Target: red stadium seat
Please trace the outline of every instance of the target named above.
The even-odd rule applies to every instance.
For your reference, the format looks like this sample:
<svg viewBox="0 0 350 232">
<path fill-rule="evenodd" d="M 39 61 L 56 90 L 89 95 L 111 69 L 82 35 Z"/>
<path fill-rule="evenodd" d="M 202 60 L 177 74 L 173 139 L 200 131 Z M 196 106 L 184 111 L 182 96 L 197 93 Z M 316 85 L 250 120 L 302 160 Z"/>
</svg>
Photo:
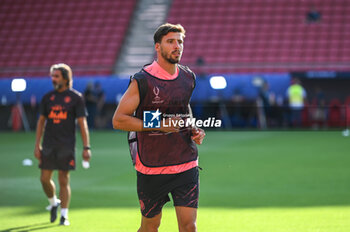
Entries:
<svg viewBox="0 0 350 232">
<path fill-rule="evenodd" d="M 40 70 L 32 73 L 35 76 L 47 76 L 48 68 L 47 66 L 56 62 L 66 62 L 74 68 L 79 66 L 79 70 L 85 67 L 87 71 L 78 71 L 78 73 L 89 74 L 111 74 L 118 53 L 121 47 L 136 1 L 95 0 L 87 1 L 82 0 L 72 1 L 68 0 L 50 1 L 27 0 L 25 1 L 2 1 L 0 8 L 0 15 L 2 25 L 0 29 L 0 54 L 5 54 L 0 56 L 0 68 L 21 66 L 25 71 L 18 71 L 16 75 L 26 75 L 30 74 L 30 70 Z M 103 67 L 91 71 L 90 65 L 99 66 Z M 9 73 L 1 72 L 0 77 L 7 77 Z"/>
<path fill-rule="evenodd" d="M 188 65 L 194 65 L 198 57 L 202 55 L 207 65 L 214 66 L 213 70 L 229 72 L 237 71 L 229 68 L 215 68 L 215 64 L 229 66 L 233 63 L 248 62 L 258 62 L 258 66 L 247 70 L 254 71 L 267 71 L 265 63 L 277 63 L 281 65 L 278 69 L 269 68 L 269 71 L 291 71 L 289 64 L 293 62 L 295 70 L 304 70 L 313 69 L 314 64 L 321 63 L 350 62 L 350 53 L 346 48 L 350 47 L 350 37 L 349 33 L 350 17 L 345 16 L 350 14 L 350 2 L 343 0 L 336 1 L 316 0 L 312 3 L 322 14 L 322 19 L 319 23 L 311 24 L 306 23 L 305 16 L 310 7 L 308 1 L 293 0 L 289 1 L 269 0 L 253 0 L 249 1 L 233 0 L 200 0 L 194 1 L 174 0 L 167 21 L 183 24 L 187 31 L 187 35 L 185 43 L 186 51 L 183 56 L 183 61 Z M 345 71 L 343 67 L 339 68 L 335 63 L 334 68 L 329 65 L 329 69 Z M 310 67 L 305 66 L 305 62 L 310 63 Z M 192 43 L 188 41 L 196 40 Z"/>
</svg>

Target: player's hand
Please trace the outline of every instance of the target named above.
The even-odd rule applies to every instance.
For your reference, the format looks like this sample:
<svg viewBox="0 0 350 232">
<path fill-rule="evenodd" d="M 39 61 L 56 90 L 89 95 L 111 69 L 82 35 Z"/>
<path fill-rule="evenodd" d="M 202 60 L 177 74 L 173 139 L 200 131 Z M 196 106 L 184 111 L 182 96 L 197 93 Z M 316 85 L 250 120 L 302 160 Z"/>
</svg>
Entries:
<svg viewBox="0 0 350 232">
<path fill-rule="evenodd" d="M 90 161 L 91 156 L 91 152 L 90 149 L 83 149 L 83 151 L 82 156 L 83 160 L 88 161 Z"/>
<path fill-rule="evenodd" d="M 204 130 L 199 128 L 193 128 L 192 130 L 192 134 L 191 138 L 195 143 L 199 145 L 202 144 L 203 140 L 205 136 L 206 135 Z"/>
<path fill-rule="evenodd" d="M 164 120 L 165 122 L 164 121 L 165 126 L 164 124 L 163 126 L 161 122 L 161 128 L 159 130 L 163 132 L 168 133 L 179 132 L 180 128 L 178 121 L 182 119 L 179 117 L 171 117 L 173 118 L 168 118 Z"/>
<path fill-rule="evenodd" d="M 38 146 L 39 147 L 36 146 L 34 150 L 34 154 L 35 158 L 39 160 L 40 162 L 41 156 L 42 149 Z"/>
</svg>

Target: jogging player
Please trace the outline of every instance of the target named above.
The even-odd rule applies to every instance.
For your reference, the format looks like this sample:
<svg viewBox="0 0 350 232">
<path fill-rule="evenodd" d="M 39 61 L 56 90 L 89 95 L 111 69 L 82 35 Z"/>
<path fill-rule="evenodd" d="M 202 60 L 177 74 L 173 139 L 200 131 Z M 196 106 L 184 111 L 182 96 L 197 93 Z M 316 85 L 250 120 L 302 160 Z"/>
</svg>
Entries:
<svg viewBox="0 0 350 232">
<path fill-rule="evenodd" d="M 157 60 L 150 64 L 143 67 L 141 71 L 135 74 L 131 79 L 129 87 L 123 96 L 113 116 L 113 128 L 128 131 L 130 150 L 137 173 L 137 189 L 142 215 L 141 225 L 138 231 L 143 232 L 157 231 L 160 224 L 162 208 L 170 199 L 168 194 L 172 195 L 177 217 L 180 232 L 196 231 L 196 223 L 199 189 L 198 162 L 198 156 L 196 144 L 201 144 L 205 135 L 203 130 L 187 126 L 180 127 L 179 124 L 169 123 L 171 121 L 175 122 L 181 119 L 177 115 L 191 115 L 189 103 L 195 84 L 195 74 L 187 67 L 178 64 L 182 56 L 185 31 L 181 25 L 166 24 L 159 26 L 154 35 L 155 48 L 157 55 Z M 169 124 L 161 124 L 159 128 L 145 128 L 143 122 L 144 114 L 152 112 L 152 120 L 158 118 L 160 114 L 175 115 L 174 117 L 164 118 Z"/>
<path fill-rule="evenodd" d="M 41 168 L 41 175 L 40 179 L 44 191 L 47 196 L 50 203 L 50 221 L 53 222 L 57 219 L 57 209 L 61 205 L 61 212 L 60 225 L 69 225 L 68 216 L 68 211 L 71 195 L 69 170 L 75 170 L 75 137 L 76 119 L 80 127 L 81 135 L 84 147 L 82 156 L 84 160 L 89 161 L 91 156 L 88 127 L 86 120 L 87 115 L 82 94 L 72 88 L 72 72 L 70 66 L 60 63 L 51 66 L 50 71 L 51 78 L 54 90 L 49 92 L 43 97 L 40 107 L 40 116 L 37 123 L 36 136 L 36 140 L 34 154 L 39 161 L 39 168 Z M 60 201 L 56 196 L 56 189 L 54 181 L 52 180 L 53 170 L 58 170 L 58 179 L 60 187 L 59 193 Z M 42 147 L 41 139 L 44 132 Z"/>
</svg>

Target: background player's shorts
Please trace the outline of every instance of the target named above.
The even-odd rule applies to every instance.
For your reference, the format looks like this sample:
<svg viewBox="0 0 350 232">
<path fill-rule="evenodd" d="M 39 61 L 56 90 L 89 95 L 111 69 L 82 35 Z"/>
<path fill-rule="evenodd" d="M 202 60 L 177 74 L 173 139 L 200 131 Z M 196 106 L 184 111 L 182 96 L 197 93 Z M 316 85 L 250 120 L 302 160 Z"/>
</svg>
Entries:
<svg viewBox="0 0 350 232">
<path fill-rule="evenodd" d="M 39 168 L 43 169 L 54 170 L 74 170 L 75 168 L 75 149 L 73 148 L 61 147 L 43 147 L 41 154 L 42 154 L 40 163 L 39 164 Z"/>
<path fill-rule="evenodd" d="M 137 190 L 141 208 L 142 215 L 148 218 L 151 218 L 157 215 L 161 212 L 162 208 L 170 199 L 168 194 L 171 193 L 174 202 L 174 206 L 182 206 L 194 208 L 198 208 L 199 186 L 199 180 L 198 167 L 196 167 L 191 169 L 184 172 L 178 174 L 150 175 L 145 175 L 141 173 L 137 172 Z"/>
</svg>

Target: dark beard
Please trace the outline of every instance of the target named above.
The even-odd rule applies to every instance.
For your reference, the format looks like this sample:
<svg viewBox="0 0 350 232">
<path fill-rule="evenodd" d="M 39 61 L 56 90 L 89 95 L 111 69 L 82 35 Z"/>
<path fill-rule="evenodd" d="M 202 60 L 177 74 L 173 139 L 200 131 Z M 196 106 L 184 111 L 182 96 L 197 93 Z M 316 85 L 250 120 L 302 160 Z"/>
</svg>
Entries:
<svg viewBox="0 0 350 232">
<path fill-rule="evenodd" d="M 64 86 L 61 84 L 57 84 L 53 83 L 54 88 L 55 90 L 59 90 Z"/>
<path fill-rule="evenodd" d="M 180 58 L 176 60 L 176 59 L 171 58 L 171 54 L 167 56 L 167 54 L 166 54 L 162 51 L 161 50 L 161 54 L 163 58 L 167 61 L 172 64 L 175 64 L 179 63 L 181 56 L 178 57 Z"/>
</svg>

